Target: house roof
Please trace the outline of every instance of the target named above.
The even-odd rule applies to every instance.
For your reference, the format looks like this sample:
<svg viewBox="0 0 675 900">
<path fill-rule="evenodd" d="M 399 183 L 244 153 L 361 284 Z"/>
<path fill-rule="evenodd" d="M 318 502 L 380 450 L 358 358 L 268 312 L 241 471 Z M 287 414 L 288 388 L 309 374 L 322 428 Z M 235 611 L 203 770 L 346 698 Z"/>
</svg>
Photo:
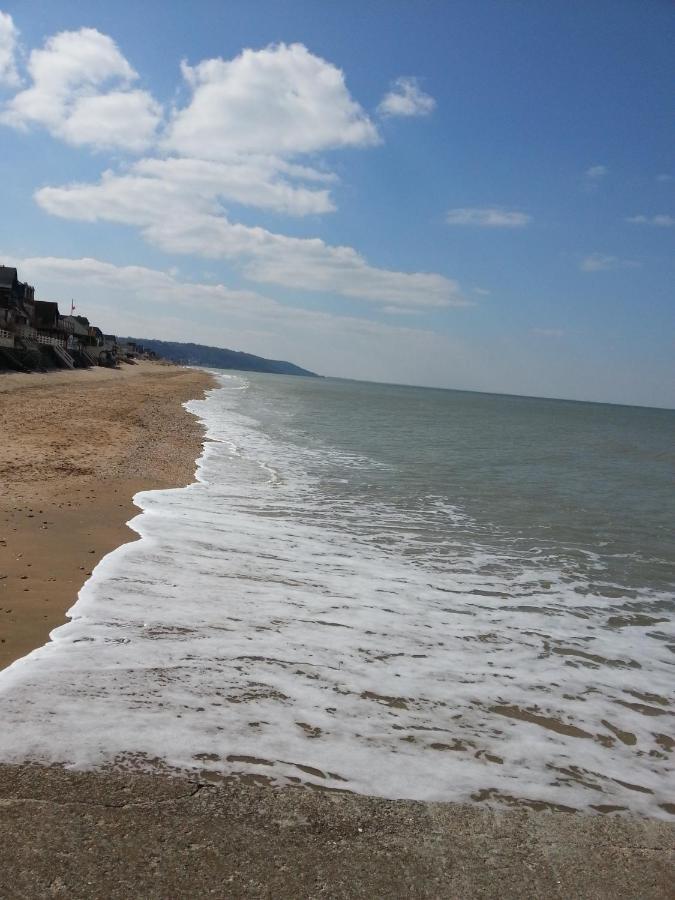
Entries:
<svg viewBox="0 0 675 900">
<path fill-rule="evenodd" d="M 0 266 L 0 287 L 8 287 L 11 289 L 17 279 L 17 272 L 16 268 L 3 266 Z"/>
<path fill-rule="evenodd" d="M 35 301 L 35 312 L 36 318 L 39 322 L 54 323 L 58 321 L 59 313 L 58 303 L 50 301 Z"/>
<path fill-rule="evenodd" d="M 61 316 L 61 321 L 65 329 L 71 333 L 82 336 L 88 336 L 90 330 L 80 322 L 77 317 L 68 315 L 69 316 Z"/>
</svg>

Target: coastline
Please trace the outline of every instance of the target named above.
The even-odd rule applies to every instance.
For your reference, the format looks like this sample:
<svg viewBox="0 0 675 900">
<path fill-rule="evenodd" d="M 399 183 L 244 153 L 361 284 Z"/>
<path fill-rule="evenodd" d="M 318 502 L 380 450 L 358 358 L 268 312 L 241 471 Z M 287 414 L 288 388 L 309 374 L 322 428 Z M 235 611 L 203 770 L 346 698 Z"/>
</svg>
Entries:
<svg viewBox="0 0 675 900">
<path fill-rule="evenodd" d="M 274 787 L 253 776 L 217 779 L 170 774 L 139 775 L 112 771 L 75 772 L 56 766 L 0 765 L 0 897 L 161 897 L 216 896 L 343 897 L 398 896 L 664 898 L 671 896 L 675 826 L 666 822 L 624 817 L 395 800 L 299 787 Z M 179 406 L 213 384 L 205 372 L 150 365 L 122 369 L 0 377 L 1 474 L 7 489 L 0 500 L 0 576 L 3 666 L 43 643 L 64 617 L 94 564 L 111 549 L 138 536 L 124 524 L 134 515 L 133 495 L 140 490 L 181 486 L 192 481 L 203 433 L 197 419 Z"/>
<path fill-rule="evenodd" d="M 0 374 L 0 480 L 4 486 L 0 499 L 0 670 L 47 641 L 52 630 L 63 623 L 84 582 L 100 559 L 121 544 L 138 538 L 126 524 L 138 510 L 132 499 L 137 491 L 184 486 L 192 481 L 202 441 L 202 430 L 196 418 L 182 408 L 181 403 L 199 396 L 215 382 L 203 371 L 145 362 L 118 370 L 101 368 L 44 374 Z"/>
</svg>

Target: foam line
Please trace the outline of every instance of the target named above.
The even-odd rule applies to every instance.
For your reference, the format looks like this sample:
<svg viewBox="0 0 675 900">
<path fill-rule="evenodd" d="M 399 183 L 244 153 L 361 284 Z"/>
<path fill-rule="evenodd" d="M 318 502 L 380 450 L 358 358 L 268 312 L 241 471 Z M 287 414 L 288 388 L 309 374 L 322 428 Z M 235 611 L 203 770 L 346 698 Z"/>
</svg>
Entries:
<svg viewBox="0 0 675 900">
<path fill-rule="evenodd" d="M 376 497 L 367 508 L 331 497 L 331 486 L 353 467 L 369 473 L 367 457 L 285 443 L 282 430 L 271 436 L 256 420 L 245 377 L 220 375 L 221 387 L 187 406 L 206 424 L 207 437 L 194 484 L 182 489 L 144 492 L 134 498 L 143 512 L 129 523 L 141 539 L 117 549 L 98 564 L 69 613 L 70 621 L 53 632 L 50 642 L 0 674 L 0 760 L 54 762 L 88 768 L 133 760 L 151 769 L 155 761 L 182 769 L 263 775 L 281 783 L 299 781 L 388 797 L 493 802 L 512 797 L 583 809 L 610 806 L 666 818 L 673 743 L 673 627 L 671 621 L 641 624 L 634 605 L 651 610 L 670 599 L 652 591 L 612 600 L 590 589 L 586 569 L 545 545 L 542 554 L 501 544 L 500 553 L 486 538 L 485 529 L 444 496 L 420 496 L 418 509 L 404 512 Z M 600 564 L 593 569 L 595 583 L 608 590 Z M 610 624 L 624 610 L 625 624 Z"/>
</svg>

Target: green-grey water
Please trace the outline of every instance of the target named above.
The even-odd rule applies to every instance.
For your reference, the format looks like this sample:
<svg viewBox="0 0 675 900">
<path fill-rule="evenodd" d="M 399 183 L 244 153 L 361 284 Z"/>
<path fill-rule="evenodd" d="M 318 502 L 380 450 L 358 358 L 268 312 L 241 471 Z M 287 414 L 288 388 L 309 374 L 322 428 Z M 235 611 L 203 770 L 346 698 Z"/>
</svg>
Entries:
<svg viewBox="0 0 675 900">
<path fill-rule="evenodd" d="M 673 816 L 675 601 L 673 460 L 675 413 L 670 411 L 316 379 L 217 372 L 218 388 L 188 407 L 204 421 L 208 436 L 196 483 L 182 490 L 142 493 L 136 500 L 145 512 L 132 523 L 142 538 L 107 556 L 82 591 L 71 623 L 54 633 L 52 643 L 0 676 L 0 760 L 34 759 L 93 766 L 123 759 L 292 783 L 299 782 L 384 796 L 497 804 L 508 803 L 665 817 Z"/>
<path fill-rule="evenodd" d="M 330 380 L 251 378 L 244 404 L 255 408 L 261 430 L 295 445 L 300 455 L 310 448 L 319 455 L 306 459 L 308 470 L 322 479 L 322 489 L 337 502 L 363 506 L 362 527 L 368 528 L 368 504 L 386 504 L 400 512 L 420 512 L 426 498 L 432 498 L 428 528 L 422 520 L 418 533 L 438 554 L 461 552 L 461 540 L 471 541 L 478 534 L 494 550 L 526 553 L 532 561 L 557 559 L 564 571 L 588 576 L 588 593 L 603 593 L 604 582 L 608 598 L 630 597 L 637 591 L 673 591 L 675 584 L 674 546 L 675 528 L 675 412 L 666 410 Z M 438 533 L 438 502 L 447 504 L 449 530 Z M 349 478 L 343 478 L 343 465 L 349 468 Z"/>
</svg>

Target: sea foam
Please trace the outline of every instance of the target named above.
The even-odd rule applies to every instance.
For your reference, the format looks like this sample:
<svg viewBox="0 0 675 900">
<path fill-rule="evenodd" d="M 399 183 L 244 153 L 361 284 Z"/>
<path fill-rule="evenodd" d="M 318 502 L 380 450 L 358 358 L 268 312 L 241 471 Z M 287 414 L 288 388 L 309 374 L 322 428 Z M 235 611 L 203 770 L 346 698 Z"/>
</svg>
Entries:
<svg viewBox="0 0 675 900">
<path fill-rule="evenodd" d="M 467 515 L 443 497 L 426 497 L 417 515 L 375 504 L 366 511 L 327 502 L 296 449 L 262 432 L 239 402 L 249 382 L 241 376 L 220 376 L 221 387 L 187 406 L 206 424 L 207 436 L 195 483 L 184 489 L 144 492 L 134 498 L 143 512 L 130 523 L 141 539 L 120 547 L 99 563 L 69 614 L 70 622 L 52 632 L 51 641 L 0 674 L 0 760 L 33 761 L 87 768 L 116 764 L 264 777 L 276 783 L 306 783 L 393 798 L 486 802 L 521 802 L 666 817 L 673 811 L 667 791 L 672 769 L 672 622 L 644 623 L 634 615 L 613 623 L 617 610 L 580 587 L 553 557 L 534 566 L 518 549 L 497 557 L 493 547 L 453 536 L 453 526 L 467 532 Z M 442 555 L 425 537 L 435 516 L 444 536 Z M 368 464 L 356 455 L 343 454 L 336 472 Z"/>
</svg>

